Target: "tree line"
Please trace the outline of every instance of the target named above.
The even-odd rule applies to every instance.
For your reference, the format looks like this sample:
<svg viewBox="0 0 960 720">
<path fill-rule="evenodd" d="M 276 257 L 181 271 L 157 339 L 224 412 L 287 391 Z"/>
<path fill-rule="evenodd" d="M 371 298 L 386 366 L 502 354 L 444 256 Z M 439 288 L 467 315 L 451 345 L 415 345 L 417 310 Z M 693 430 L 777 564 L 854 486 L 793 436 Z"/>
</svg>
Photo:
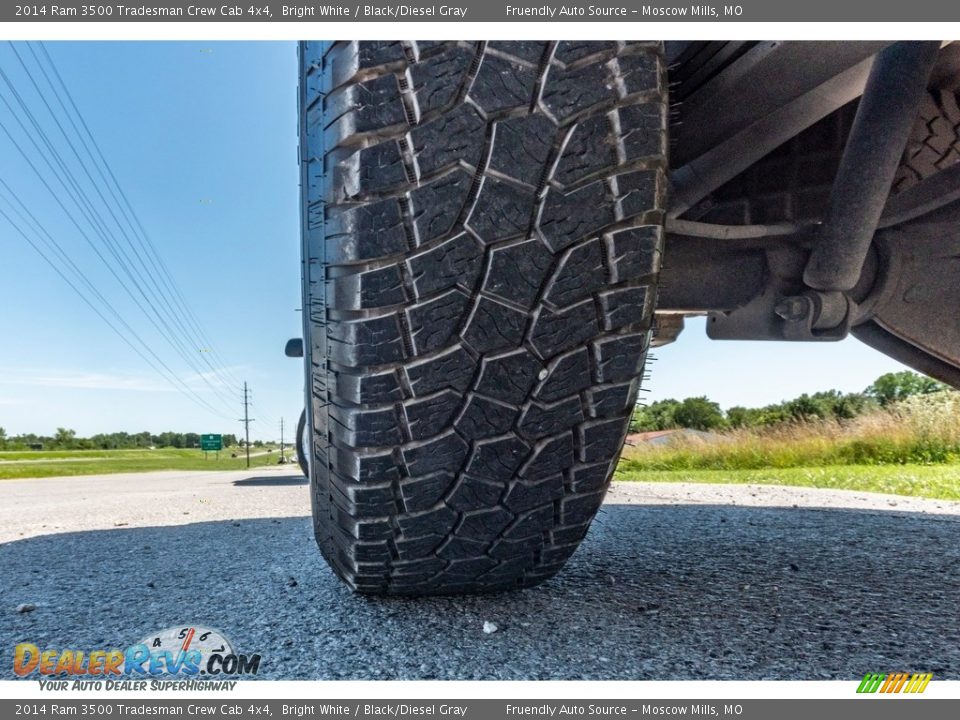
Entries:
<svg viewBox="0 0 960 720">
<path fill-rule="evenodd" d="M 0 427 L 0 448 L 10 450 L 44 449 L 51 450 L 139 449 L 156 448 L 197 448 L 200 444 L 200 434 L 191 432 L 184 433 L 171 431 L 154 434 L 146 431 L 138 433 L 117 432 L 96 434 L 89 437 L 78 437 L 75 430 L 59 427 L 53 436 L 26 433 L 8 437 L 4 428 Z M 238 440 L 235 434 L 222 434 L 223 447 L 243 446 L 243 440 Z M 263 442 L 257 441 L 250 444 L 254 446 Z"/>
<path fill-rule="evenodd" d="M 688 398 L 683 400 L 669 399 L 657 401 L 635 410 L 630 427 L 630 432 L 643 432 L 683 428 L 688 428 L 705 431 L 769 426 L 787 422 L 805 422 L 819 420 L 849 420 L 867 412 L 891 405 L 912 396 L 934 393 L 949 389 L 946 385 L 930 378 L 910 371 L 883 374 L 862 392 L 848 393 L 832 390 L 802 395 L 790 400 L 757 408 L 734 406 L 723 410 L 720 405 L 704 396 Z"/>
</svg>

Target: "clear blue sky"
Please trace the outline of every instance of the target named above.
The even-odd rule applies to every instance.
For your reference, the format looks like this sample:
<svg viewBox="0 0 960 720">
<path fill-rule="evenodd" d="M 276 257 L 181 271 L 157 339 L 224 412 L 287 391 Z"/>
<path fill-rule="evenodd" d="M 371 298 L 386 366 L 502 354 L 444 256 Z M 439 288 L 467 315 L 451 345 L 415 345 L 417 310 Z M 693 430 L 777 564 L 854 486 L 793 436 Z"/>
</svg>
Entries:
<svg viewBox="0 0 960 720">
<path fill-rule="evenodd" d="M 0 302 L 5 322 L 0 350 L 0 424 L 10 434 L 29 432 L 51 434 L 58 425 L 72 428 L 82 435 L 119 430 L 240 432 L 241 393 L 236 381 L 248 380 L 253 392 L 253 438 L 276 438 L 281 415 L 292 429 L 301 408 L 303 379 L 300 362 L 282 356 L 285 340 L 300 335 L 296 71 L 296 49 L 292 42 L 47 43 L 47 49 L 136 212 L 204 328 L 212 348 L 191 347 L 189 364 L 170 348 L 98 260 L 5 135 L 0 131 L 0 176 L 40 220 L 126 320 L 186 384 L 219 413 L 204 409 L 176 390 L 117 337 L 0 217 Z M 723 405 L 759 405 L 822 389 L 861 390 L 877 376 L 902 367 L 852 340 L 833 345 L 792 345 L 769 343 L 717 343 L 706 340 L 701 321 L 693 320 L 677 343 L 657 351 L 647 399 L 707 395 Z M 0 45 L 0 65 L 67 164 L 72 154 L 9 45 Z M 28 140 L 0 102 L 0 119 L 27 149 Z M 16 44 L 36 79 L 46 89 L 27 46 Z M 200 378 L 214 357 L 218 375 Z M 12 101 L 8 87 L 0 80 L 0 95 Z"/>
</svg>

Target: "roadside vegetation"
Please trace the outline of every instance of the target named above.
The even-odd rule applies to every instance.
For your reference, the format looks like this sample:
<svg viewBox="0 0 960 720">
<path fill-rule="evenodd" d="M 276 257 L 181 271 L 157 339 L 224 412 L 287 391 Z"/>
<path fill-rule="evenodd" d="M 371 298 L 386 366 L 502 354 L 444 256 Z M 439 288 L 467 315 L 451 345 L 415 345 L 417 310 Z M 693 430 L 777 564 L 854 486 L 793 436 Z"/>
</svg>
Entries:
<svg viewBox="0 0 960 720">
<path fill-rule="evenodd" d="M 78 437 L 74 431 L 60 427 L 52 437 L 26 434 L 9 437 L 0 427 L 0 480 L 8 479 L 158 471 L 163 470 L 230 470 L 246 468 L 246 451 L 241 440 L 230 434 L 223 434 L 224 447 L 219 454 L 212 452 L 205 453 L 199 449 L 200 434 L 192 433 L 131 434 L 123 432 L 97 435 L 87 438 Z M 251 468 L 277 464 L 280 456 L 278 444 L 259 441 L 251 442 Z M 288 461 L 294 460 L 293 448 L 287 444 L 284 454 Z"/>
<path fill-rule="evenodd" d="M 661 402 L 637 410 L 631 430 L 635 432 L 689 428 L 707 432 L 706 436 L 680 433 L 659 445 L 640 441 L 626 448 L 615 475 L 620 480 L 765 483 L 849 489 L 960 500 L 960 394 L 930 379 L 906 371 L 880 377 L 864 393 L 842 394 L 832 390 L 761 408 L 731 408 L 724 411 L 706 398 Z"/>
<path fill-rule="evenodd" d="M 207 470 L 240 470 L 246 467 L 245 451 L 236 447 L 222 450 L 218 460 L 213 452 L 207 453 L 207 457 L 198 449 L 163 448 L 154 450 L 56 451 L 0 452 L 0 480 L 62 476 L 95 475 L 113 473 L 133 473 L 170 470 L 202 471 Z M 277 449 L 267 447 L 255 449 L 251 446 L 251 467 L 261 467 L 278 464 L 279 454 Z M 284 453 L 289 461 L 293 457 L 288 448 Z"/>
</svg>

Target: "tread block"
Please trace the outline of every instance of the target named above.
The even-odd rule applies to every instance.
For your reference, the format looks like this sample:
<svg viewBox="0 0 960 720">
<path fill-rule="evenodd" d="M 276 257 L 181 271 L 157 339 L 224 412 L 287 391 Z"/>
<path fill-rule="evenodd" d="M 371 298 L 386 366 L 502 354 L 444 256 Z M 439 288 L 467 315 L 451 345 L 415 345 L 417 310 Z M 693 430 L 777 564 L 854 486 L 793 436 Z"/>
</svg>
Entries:
<svg viewBox="0 0 960 720">
<path fill-rule="evenodd" d="M 462 413 L 455 423 L 456 428 L 466 437 L 473 439 L 480 439 L 506 433 L 511 427 L 519 412 L 515 407 L 498 402 L 476 394 L 471 394 Z"/>
<path fill-rule="evenodd" d="M 453 46 L 440 53 L 412 66 L 409 71 L 413 82 L 413 86 L 421 113 L 425 113 L 443 108 L 456 99 L 463 85 L 474 53 L 465 47 Z"/>
<path fill-rule="evenodd" d="M 331 449 L 331 469 L 339 476 L 361 483 L 377 483 L 392 482 L 399 479 L 400 475 L 391 451 L 382 451 L 359 454 L 350 449 L 335 447 Z"/>
<path fill-rule="evenodd" d="M 582 422 L 584 418 L 579 397 L 575 395 L 552 405 L 544 405 L 534 402 L 530 403 L 523 412 L 518 424 L 519 431 L 526 437 L 535 440 L 562 432 Z"/>
<path fill-rule="evenodd" d="M 583 239 L 597 234 L 616 219 L 605 185 L 602 181 L 596 181 L 568 194 L 551 187 L 547 192 L 539 224 L 539 230 L 550 248 L 557 252 Z"/>
<path fill-rule="evenodd" d="M 412 256 L 407 262 L 411 279 L 418 297 L 459 285 L 463 287 L 472 287 L 482 267 L 483 250 L 472 236 L 466 233 L 462 233 L 425 251 Z"/>
<path fill-rule="evenodd" d="M 383 307 L 405 303 L 406 298 L 398 266 L 392 265 L 376 269 L 339 277 L 333 281 L 333 291 L 329 301 L 329 306 L 343 309 L 359 309 Z"/>
<path fill-rule="evenodd" d="M 618 200 L 623 218 L 631 218 L 657 208 L 652 199 L 657 198 L 657 172 L 652 170 L 640 170 L 634 172 L 624 173 L 617 176 Z"/>
<path fill-rule="evenodd" d="M 445 503 L 457 511 L 466 512 L 497 505 L 502 493 L 502 483 L 485 480 L 467 475 L 457 483 Z"/>
<path fill-rule="evenodd" d="M 559 473 L 571 467 L 574 463 L 574 443 L 572 433 L 568 432 L 556 437 L 540 441 L 533 451 L 529 460 L 520 471 L 521 477 L 533 480 Z"/>
<path fill-rule="evenodd" d="M 473 511 L 464 513 L 460 524 L 457 529 L 457 533 L 464 538 L 485 541 L 491 541 L 497 538 L 501 532 L 513 519 L 513 515 L 503 508 L 499 507 Z M 494 562 L 489 568 L 497 563 Z M 480 558 L 486 560 L 491 558 Z"/>
<path fill-rule="evenodd" d="M 463 105 L 450 112 L 411 130 L 412 145 L 417 163 L 421 173 L 428 174 L 456 164 L 463 163 L 476 167 L 480 161 L 483 151 L 486 124 L 475 108 L 469 105 Z"/>
<path fill-rule="evenodd" d="M 396 401 L 402 397 L 402 392 L 394 370 L 359 375 L 341 372 L 335 372 L 333 386 L 333 394 L 353 404 L 376 404 Z"/>
<path fill-rule="evenodd" d="M 479 540 L 470 539 L 458 536 L 451 536 L 448 540 L 437 552 L 438 557 L 449 560 L 461 559 L 465 557 L 483 555 L 489 543 Z"/>
<path fill-rule="evenodd" d="M 425 573 L 424 565 L 413 565 L 412 563 L 417 561 L 433 552 L 443 541 L 443 535 L 425 535 L 421 537 L 406 538 L 401 536 L 394 542 L 400 562 L 394 564 L 393 568 L 397 573 L 406 575 L 416 572 Z M 430 563 L 430 567 L 437 567 L 435 560 Z M 438 569 L 443 569 L 444 564 L 441 560 Z"/>
<path fill-rule="evenodd" d="M 380 130 L 387 127 L 406 123 L 406 116 L 397 79 L 392 75 L 385 75 L 359 83 L 343 86 L 325 97 L 324 102 L 324 113 L 327 118 L 337 118 L 336 122 L 345 126 L 353 133 L 364 133 Z"/>
<path fill-rule="evenodd" d="M 644 287 L 619 288 L 599 293 L 597 297 L 600 303 L 603 315 L 603 326 L 605 330 L 613 330 L 627 326 L 640 324 L 646 320 L 646 315 L 650 307 L 650 288 Z"/>
<path fill-rule="evenodd" d="M 364 409 L 353 407 L 346 408 L 333 405 L 330 409 L 330 417 L 341 425 L 344 431 L 341 435 L 342 440 L 352 447 L 375 447 L 392 446 L 402 442 L 402 436 L 399 429 L 395 409 L 390 406 L 382 408 Z"/>
<path fill-rule="evenodd" d="M 659 84 L 660 68 L 659 58 L 649 53 L 635 53 L 620 56 L 617 61 L 619 68 L 621 80 L 625 90 L 628 95 L 656 90 Z"/>
<path fill-rule="evenodd" d="M 446 390 L 436 395 L 418 400 L 409 401 L 403 405 L 406 423 L 410 436 L 413 440 L 422 440 L 438 434 L 444 429 L 450 427 L 450 422 L 455 414 L 459 409 L 462 401 L 459 393 L 450 390 Z"/>
<path fill-rule="evenodd" d="M 566 354 L 552 361 L 545 376 L 532 395 L 536 398 L 549 403 L 571 396 L 590 386 L 591 382 L 590 373 L 590 355 L 586 348 L 582 348 Z"/>
<path fill-rule="evenodd" d="M 469 96 L 487 115 L 510 109 L 529 107 L 533 104 L 538 77 L 538 69 L 499 57 L 487 54 L 483 60 L 469 92 Z"/>
<path fill-rule="evenodd" d="M 559 503 L 562 523 L 577 526 L 576 528 L 562 529 L 572 533 L 571 535 L 564 534 L 558 535 L 558 531 L 554 530 L 554 540 L 559 543 L 580 542 L 587 529 L 587 525 L 596 513 L 602 503 L 603 492 L 591 493 L 593 494 L 567 496 Z M 582 527 L 582 535 L 580 531 Z"/>
<path fill-rule="evenodd" d="M 617 418 L 613 419 L 603 419 L 586 422 L 578 428 L 578 455 L 580 461 L 590 463 L 597 462 L 613 456 L 619 451 L 625 432 L 622 419 Z"/>
<path fill-rule="evenodd" d="M 607 285 L 607 273 L 600 239 L 595 238 L 570 249 L 561 260 L 545 296 L 546 301 L 558 306 L 569 305 L 590 295 Z"/>
<path fill-rule="evenodd" d="M 329 347 L 330 357 L 339 363 L 350 366 L 376 365 L 399 361 L 403 356 L 403 350 L 400 326 L 396 314 L 393 313 L 380 317 L 331 323 L 328 331 L 330 340 Z"/>
<path fill-rule="evenodd" d="M 554 516 L 552 501 L 549 506 L 536 508 L 525 512 L 520 512 L 513 525 L 506 529 L 503 534 L 504 539 L 517 539 L 534 537 L 541 541 L 537 546 L 542 545 L 542 533 L 553 528 Z"/>
<path fill-rule="evenodd" d="M 534 206 L 534 195 L 533 190 L 509 183 L 498 178 L 484 177 L 477 200 L 470 214 L 467 223 L 486 244 L 519 236 L 526 235 L 531 221 L 531 210 Z"/>
<path fill-rule="evenodd" d="M 592 347 L 595 367 L 595 380 L 599 383 L 613 383 L 631 380 L 639 376 L 643 368 L 648 340 L 648 333 L 630 333 L 632 334 L 607 336 L 592 343 Z"/>
<path fill-rule="evenodd" d="M 443 498 L 455 477 L 454 473 L 441 472 L 422 477 L 402 479 L 399 484 L 401 497 L 406 509 L 411 512 L 426 510 L 433 507 Z"/>
<path fill-rule="evenodd" d="M 555 59 L 565 64 L 569 64 L 595 54 L 607 51 L 611 52 L 616 50 L 616 42 L 582 41 L 563 41 L 558 43 L 554 56 Z"/>
<path fill-rule="evenodd" d="M 406 57 L 403 45 L 400 41 L 371 41 L 359 43 L 350 43 L 357 47 L 357 64 L 360 69 L 372 68 L 382 65 L 399 61 L 405 61 Z"/>
<path fill-rule="evenodd" d="M 389 547 L 385 542 L 364 543 L 358 542 L 355 547 L 355 556 L 358 562 L 370 562 L 375 563 L 388 562 L 391 558 Z"/>
<path fill-rule="evenodd" d="M 530 445 L 512 434 L 500 437 L 486 439 L 476 442 L 466 470 L 469 475 L 483 479 L 498 480 L 504 477 L 512 477 L 523 462 L 530 450 Z"/>
<path fill-rule="evenodd" d="M 488 353 L 519 345 L 523 337 L 528 315 L 484 296 L 480 296 L 462 336 L 467 344 L 479 353 Z"/>
<path fill-rule="evenodd" d="M 339 263 L 369 260 L 405 252 L 407 244 L 400 207 L 396 199 L 390 198 L 359 206 L 344 208 L 329 208 L 326 231 L 327 262 Z"/>
<path fill-rule="evenodd" d="M 476 391 L 491 398 L 515 405 L 522 402 L 536 382 L 543 367 L 530 353 L 523 349 L 518 350 L 492 357 L 484 358 L 481 364 L 481 374 L 475 386 Z"/>
<path fill-rule="evenodd" d="M 410 338 L 415 354 L 421 355 L 448 345 L 454 337 L 469 303 L 469 297 L 458 288 L 454 288 L 432 299 L 410 307 L 405 311 L 410 330 Z"/>
<path fill-rule="evenodd" d="M 589 493 L 606 488 L 611 478 L 616 462 L 612 463 L 601 463 L 577 467 L 572 471 L 571 490 L 575 493 Z"/>
<path fill-rule="evenodd" d="M 497 296 L 530 309 L 536 301 L 540 288 L 553 261 L 553 255 L 537 238 L 513 244 L 497 246 L 491 249 L 489 266 L 482 290 L 488 294 Z"/>
<path fill-rule="evenodd" d="M 534 320 L 530 335 L 531 344 L 542 358 L 550 358 L 564 351 L 583 344 L 598 334 L 599 328 L 595 306 L 593 300 L 589 299 L 556 312 L 542 306 Z"/>
<path fill-rule="evenodd" d="M 626 161 L 632 161 L 637 159 L 665 154 L 666 136 L 662 129 L 664 121 L 662 117 L 663 110 L 659 103 L 643 103 L 623 107 L 618 109 L 621 131 L 620 142 Z"/>
<path fill-rule="evenodd" d="M 403 368 L 414 396 L 421 397 L 448 387 L 462 392 L 466 391 L 475 372 L 475 364 L 473 359 L 463 347 L 456 345 L 433 357 L 413 362 Z"/>
<path fill-rule="evenodd" d="M 562 68 L 553 64 L 549 69 L 543 89 L 541 102 L 557 120 L 563 122 L 572 116 L 601 103 L 613 103 L 617 99 L 615 86 L 603 64 L 591 63 L 579 67 L 571 68 Z"/>
<path fill-rule="evenodd" d="M 596 508 L 593 513 L 589 513 L 589 503 L 584 501 L 578 509 L 575 504 L 572 510 L 582 516 L 586 516 L 589 518 L 579 524 L 560 527 L 550 533 L 552 542 L 556 544 L 543 554 L 544 564 L 562 566 L 576 550 L 579 544 L 587 534 L 592 519 L 596 513 Z"/>
<path fill-rule="evenodd" d="M 610 268 L 611 283 L 619 283 L 644 278 L 656 272 L 659 266 L 661 228 L 652 225 L 627 229 L 612 234 L 606 238 Z"/>
<path fill-rule="evenodd" d="M 448 577 L 472 580 L 483 573 L 496 567 L 498 563 L 496 559 L 484 556 L 474 557 L 475 558 L 453 560 L 449 562 L 444 574 Z"/>
<path fill-rule="evenodd" d="M 341 181 L 348 197 L 385 191 L 406 184 L 407 180 L 404 162 L 397 141 L 387 141 L 361 150 L 345 163 L 337 165 L 344 171 L 345 178 Z"/>
<path fill-rule="evenodd" d="M 552 502 L 564 496 L 563 476 L 558 474 L 535 480 L 518 480 L 512 483 L 503 504 L 512 512 L 518 514 L 546 506 L 550 508 L 550 519 L 552 524 Z"/>
<path fill-rule="evenodd" d="M 528 41 L 490 41 L 487 46 L 531 63 L 538 63 L 542 59 L 547 47 L 548 43 L 544 42 Z"/>
<path fill-rule="evenodd" d="M 638 385 L 637 381 L 618 384 L 601 386 L 588 389 L 585 394 L 584 403 L 589 415 L 596 418 L 613 417 L 619 417 L 629 413 L 634 404 Z"/>
<path fill-rule="evenodd" d="M 414 217 L 414 225 L 416 229 L 418 244 L 422 245 L 443 237 L 453 230 L 469 193 L 471 185 L 471 177 L 464 169 L 458 169 L 412 191 L 410 195 L 410 202 Z"/>
<path fill-rule="evenodd" d="M 426 475 L 439 471 L 454 472 L 458 471 L 469 451 L 469 446 L 453 429 L 430 441 L 411 446 L 405 447 L 402 452 L 403 459 L 409 476 L 414 477 Z"/>
<path fill-rule="evenodd" d="M 392 485 L 365 485 L 347 484 L 345 488 L 345 495 L 350 501 L 363 507 L 365 514 L 373 514 L 387 512 L 393 508 L 395 501 Z"/>
<path fill-rule="evenodd" d="M 546 115 L 535 114 L 505 119 L 496 123 L 494 140 L 489 163 L 490 168 L 533 187 L 538 187 L 557 134 L 557 126 Z"/>
<path fill-rule="evenodd" d="M 397 519 L 397 523 L 404 536 L 411 538 L 425 536 L 445 536 L 452 530 L 458 519 L 457 513 L 444 505 L 423 512 L 400 514 Z"/>
<path fill-rule="evenodd" d="M 544 541 L 541 535 L 530 533 L 517 539 L 505 537 L 510 531 L 509 527 L 487 552 L 490 557 L 509 562 L 515 561 L 519 558 L 532 558 L 533 554 L 543 547 Z"/>
<path fill-rule="evenodd" d="M 617 165 L 617 140 L 614 136 L 608 118 L 604 115 L 597 115 L 586 118 L 576 125 L 564 149 L 554 175 L 555 180 L 564 185 L 573 184 L 591 175 L 606 169 L 614 169 Z"/>
</svg>

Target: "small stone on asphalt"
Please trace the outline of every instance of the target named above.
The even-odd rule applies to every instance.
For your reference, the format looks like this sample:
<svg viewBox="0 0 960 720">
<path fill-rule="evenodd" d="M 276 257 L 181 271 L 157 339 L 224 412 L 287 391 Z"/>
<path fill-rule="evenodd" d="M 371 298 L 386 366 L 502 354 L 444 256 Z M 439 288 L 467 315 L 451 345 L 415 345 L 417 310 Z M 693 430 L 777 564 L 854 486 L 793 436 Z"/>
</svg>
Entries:
<svg viewBox="0 0 960 720">
<path fill-rule="evenodd" d="M 483 632 L 486 634 L 490 634 L 494 633 L 498 631 L 498 625 L 494 623 L 489 621 L 485 621 L 483 625 Z"/>
</svg>

